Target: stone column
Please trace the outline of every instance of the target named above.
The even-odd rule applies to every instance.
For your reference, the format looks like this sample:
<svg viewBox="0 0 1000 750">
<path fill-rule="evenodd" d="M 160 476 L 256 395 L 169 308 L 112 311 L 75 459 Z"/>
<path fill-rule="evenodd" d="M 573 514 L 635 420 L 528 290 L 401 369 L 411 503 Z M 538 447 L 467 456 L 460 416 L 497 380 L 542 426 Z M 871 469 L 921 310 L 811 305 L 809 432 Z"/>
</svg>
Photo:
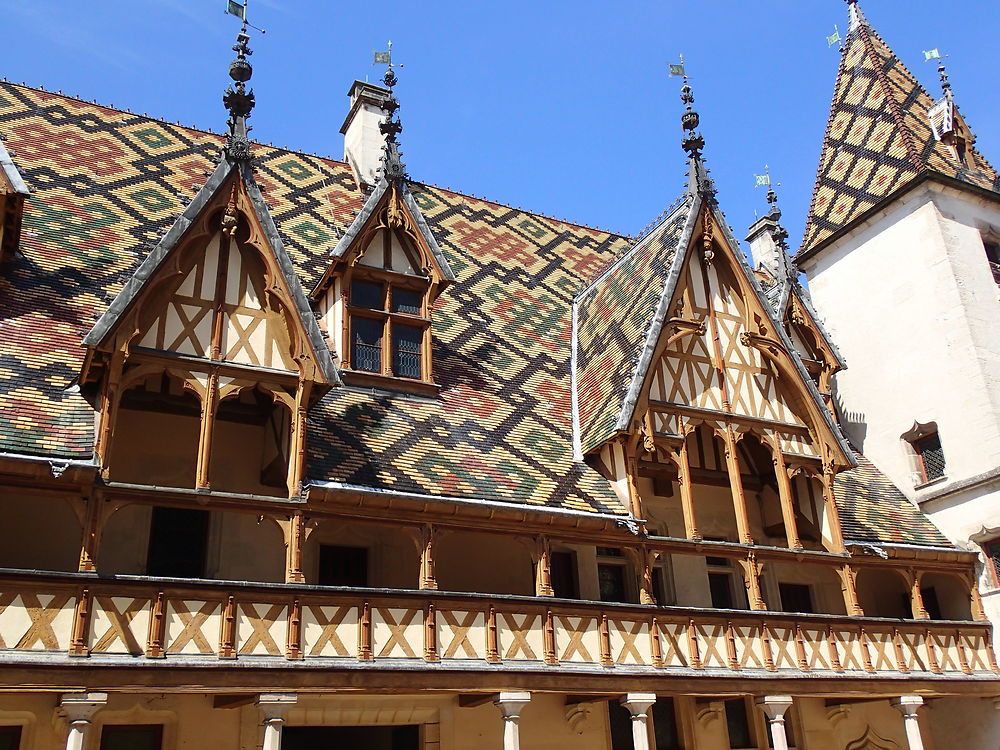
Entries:
<svg viewBox="0 0 1000 750">
<path fill-rule="evenodd" d="M 920 730 L 918 715 L 918 710 L 923 704 L 923 700 L 920 696 L 912 695 L 905 695 L 892 700 L 892 705 L 899 710 L 903 717 L 909 750 L 924 750 L 924 747 Z"/>
<path fill-rule="evenodd" d="M 69 728 L 66 740 L 66 750 L 84 750 L 93 714 L 107 703 L 108 694 L 100 692 L 66 693 L 62 694 L 59 706 L 59 711 L 69 724 Z"/>
<path fill-rule="evenodd" d="M 257 701 L 257 705 L 261 712 L 263 729 L 262 750 L 280 750 L 281 744 L 281 732 L 284 721 L 284 715 L 287 709 L 297 702 L 297 694 L 274 693 L 272 694 L 260 694 Z"/>
<path fill-rule="evenodd" d="M 774 750 L 788 750 L 788 743 L 785 728 L 785 714 L 792 705 L 792 697 L 783 695 L 777 696 L 765 696 L 757 699 L 756 704 L 762 711 L 767 719 Z"/>
<path fill-rule="evenodd" d="M 500 709 L 503 719 L 503 750 L 519 750 L 519 720 L 521 711 L 525 705 L 530 702 L 531 696 L 530 692 L 512 691 L 504 691 L 499 693 L 495 705 Z"/>
<path fill-rule="evenodd" d="M 628 693 L 621 700 L 621 704 L 629 710 L 632 720 L 632 726 L 633 746 L 634 750 L 650 750 L 648 713 L 650 708 L 656 701 L 656 695 L 651 693 Z"/>
</svg>

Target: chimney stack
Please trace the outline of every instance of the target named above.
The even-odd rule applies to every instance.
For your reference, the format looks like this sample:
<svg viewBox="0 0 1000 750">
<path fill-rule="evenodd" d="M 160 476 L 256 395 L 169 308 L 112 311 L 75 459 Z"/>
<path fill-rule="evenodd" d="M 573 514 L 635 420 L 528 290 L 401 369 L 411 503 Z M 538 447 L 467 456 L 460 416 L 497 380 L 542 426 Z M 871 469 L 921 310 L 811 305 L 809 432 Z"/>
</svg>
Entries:
<svg viewBox="0 0 1000 750">
<path fill-rule="evenodd" d="M 363 191 L 375 185 L 378 179 L 377 174 L 385 143 L 385 139 L 378 126 L 386 119 L 386 113 L 382 107 L 390 96 L 390 91 L 382 86 L 360 81 L 355 81 L 348 93 L 351 104 L 350 110 L 340 130 L 344 137 L 345 159 L 351 167 L 358 186 Z"/>
<path fill-rule="evenodd" d="M 782 257 L 786 252 L 775 240 L 776 233 L 780 230 L 780 225 L 770 212 L 756 221 L 752 224 L 745 239 L 750 245 L 751 255 L 753 262 L 768 272 L 776 281 L 783 281 L 787 275 L 787 260 Z"/>
</svg>

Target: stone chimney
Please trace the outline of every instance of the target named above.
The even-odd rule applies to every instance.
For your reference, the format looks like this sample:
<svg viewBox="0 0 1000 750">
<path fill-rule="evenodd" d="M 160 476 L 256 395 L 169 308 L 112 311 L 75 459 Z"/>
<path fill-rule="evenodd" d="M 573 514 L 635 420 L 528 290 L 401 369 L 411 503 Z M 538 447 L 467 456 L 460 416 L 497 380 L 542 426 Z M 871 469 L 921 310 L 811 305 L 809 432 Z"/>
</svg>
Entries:
<svg viewBox="0 0 1000 750">
<path fill-rule="evenodd" d="M 366 82 L 355 81 L 348 93 L 351 104 L 350 110 L 340 130 L 344 137 L 345 159 L 351 167 L 358 186 L 363 190 L 375 184 L 385 142 L 385 139 L 378 126 L 386 119 L 387 114 L 381 107 L 389 99 L 390 93 L 387 88 Z"/>
<path fill-rule="evenodd" d="M 767 214 L 756 221 L 752 224 L 745 239 L 750 245 L 751 256 L 754 264 L 761 267 L 777 280 L 783 280 L 787 274 L 787 266 L 782 256 L 785 251 L 777 243 L 775 239 L 776 232 L 780 231 L 780 225 L 771 214 Z"/>
</svg>

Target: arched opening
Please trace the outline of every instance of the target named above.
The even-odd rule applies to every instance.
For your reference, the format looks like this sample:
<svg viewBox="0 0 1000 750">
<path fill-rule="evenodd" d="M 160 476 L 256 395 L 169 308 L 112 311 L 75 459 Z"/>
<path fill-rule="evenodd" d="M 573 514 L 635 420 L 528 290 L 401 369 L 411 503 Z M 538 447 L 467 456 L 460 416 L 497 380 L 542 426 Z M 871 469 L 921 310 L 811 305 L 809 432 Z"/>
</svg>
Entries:
<svg viewBox="0 0 1000 750">
<path fill-rule="evenodd" d="M 740 540 L 726 459 L 725 444 L 707 425 L 699 425 L 686 436 L 688 459 L 691 474 L 693 503 L 699 530 L 704 538 L 736 542 Z"/>
<path fill-rule="evenodd" d="M 828 566 L 776 561 L 769 561 L 766 565 L 765 570 L 769 591 L 766 599 L 771 609 L 794 613 L 846 615 L 847 612 L 839 577 L 836 571 Z"/>
<path fill-rule="evenodd" d="M 142 376 L 130 383 L 122 395 L 116 418 L 107 461 L 109 477 L 116 481 L 175 487 L 194 487 L 195 481 L 201 409 L 200 399 L 184 386 L 181 380 L 162 370 Z"/>
<path fill-rule="evenodd" d="M 285 578 L 285 551 L 284 534 L 280 526 L 273 519 L 248 513 L 216 512 L 213 516 L 219 543 L 217 577 L 226 580 L 240 580 L 266 582 L 282 582 Z"/>
<path fill-rule="evenodd" d="M 258 386 L 242 388 L 226 396 L 218 405 L 213 440 L 210 478 L 212 489 L 221 491 L 279 496 L 287 496 L 289 491 L 287 483 L 291 418 L 290 411 L 275 395 Z"/>
<path fill-rule="evenodd" d="M 785 546 L 787 540 L 773 456 L 770 449 L 755 434 L 749 433 L 742 436 L 736 446 L 742 484 L 750 516 L 752 537 L 760 543 L 778 546 Z"/>
<path fill-rule="evenodd" d="M 969 584 L 958 575 L 943 573 L 924 573 L 920 580 L 921 596 L 924 607 L 931 619 L 958 620 L 972 620 L 971 594 Z"/>
<path fill-rule="evenodd" d="M 0 567 L 60 571 L 77 571 L 81 545 L 81 527 L 69 500 L 34 494 L 21 495 L 14 490 L 6 490 L 0 496 L 0 509 L 3 515 L 3 523 L 0 529 Z"/>
<path fill-rule="evenodd" d="M 913 619 L 910 591 L 906 581 L 896 570 L 866 567 L 859 572 L 856 581 L 856 585 L 859 602 L 866 616 L 902 619 Z"/>
<path fill-rule="evenodd" d="M 534 595 L 535 588 L 531 553 L 528 545 L 508 536 L 460 532 L 449 532 L 442 535 L 437 542 L 435 554 L 437 583 L 440 590 L 497 594 Z"/>
<path fill-rule="evenodd" d="M 821 482 L 817 477 L 800 470 L 790 480 L 792 498 L 800 541 L 806 549 L 822 550 L 828 548 L 823 539 L 830 540 L 827 521 L 825 517 L 823 487 Z"/>
</svg>

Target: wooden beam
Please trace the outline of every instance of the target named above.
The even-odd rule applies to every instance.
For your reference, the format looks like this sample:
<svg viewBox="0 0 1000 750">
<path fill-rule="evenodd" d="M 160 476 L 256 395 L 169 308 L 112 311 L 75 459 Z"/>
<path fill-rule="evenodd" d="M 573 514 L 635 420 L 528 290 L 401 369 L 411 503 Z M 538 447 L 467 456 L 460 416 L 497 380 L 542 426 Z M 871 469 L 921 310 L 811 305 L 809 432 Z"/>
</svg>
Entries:
<svg viewBox="0 0 1000 750">
<path fill-rule="evenodd" d="M 494 693 L 476 694 L 465 694 L 459 695 L 459 706 L 465 708 L 471 708 L 495 702 L 499 699 L 499 691 Z"/>
<path fill-rule="evenodd" d="M 217 695 L 213 696 L 213 708 L 218 709 L 231 709 L 254 704 L 260 695 L 255 693 L 253 694 L 234 694 Z"/>
</svg>

